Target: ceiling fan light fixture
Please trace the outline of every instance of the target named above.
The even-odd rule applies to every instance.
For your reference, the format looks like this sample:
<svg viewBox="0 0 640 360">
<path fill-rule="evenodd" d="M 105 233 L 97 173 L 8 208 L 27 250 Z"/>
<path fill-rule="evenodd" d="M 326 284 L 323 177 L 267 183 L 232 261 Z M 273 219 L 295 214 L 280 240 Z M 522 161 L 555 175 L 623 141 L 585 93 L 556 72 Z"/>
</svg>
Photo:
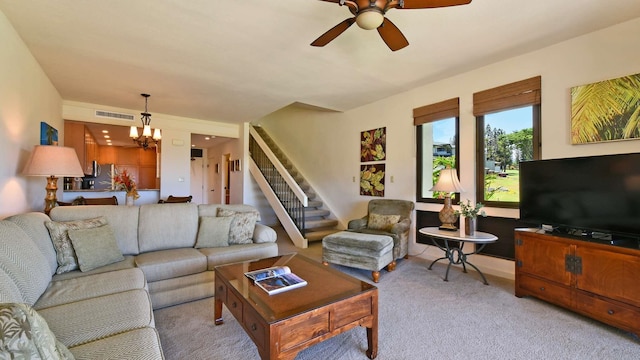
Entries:
<svg viewBox="0 0 640 360">
<path fill-rule="evenodd" d="M 376 29 L 381 26 L 384 20 L 384 16 L 380 10 L 376 8 L 372 8 L 361 11 L 356 18 L 356 22 L 359 27 L 366 30 L 371 30 Z"/>
</svg>

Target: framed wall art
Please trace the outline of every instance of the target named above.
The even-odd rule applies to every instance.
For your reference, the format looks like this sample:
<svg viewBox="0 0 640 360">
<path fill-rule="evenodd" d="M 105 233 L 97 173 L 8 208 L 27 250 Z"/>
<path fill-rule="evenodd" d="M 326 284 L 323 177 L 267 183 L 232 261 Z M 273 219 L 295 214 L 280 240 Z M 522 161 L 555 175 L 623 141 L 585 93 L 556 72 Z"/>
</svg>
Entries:
<svg viewBox="0 0 640 360">
<path fill-rule="evenodd" d="M 368 164 L 360 166 L 360 195 L 384 197 L 385 183 L 385 164 Z"/>
<path fill-rule="evenodd" d="M 40 145 L 58 145 L 58 130 L 54 128 L 45 122 L 41 122 L 40 135 Z"/>
<path fill-rule="evenodd" d="M 360 140 L 361 148 L 360 156 L 361 162 L 381 161 L 386 160 L 386 127 L 378 128 L 361 132 Z"/>
<path fill-rule="evenodd" d="M 615 141 L 636 139 L 640 139 L 640 74 L 627 76 L 580 86 L 571 87 L 571 144 L 580 144 Z"/>
</svg>

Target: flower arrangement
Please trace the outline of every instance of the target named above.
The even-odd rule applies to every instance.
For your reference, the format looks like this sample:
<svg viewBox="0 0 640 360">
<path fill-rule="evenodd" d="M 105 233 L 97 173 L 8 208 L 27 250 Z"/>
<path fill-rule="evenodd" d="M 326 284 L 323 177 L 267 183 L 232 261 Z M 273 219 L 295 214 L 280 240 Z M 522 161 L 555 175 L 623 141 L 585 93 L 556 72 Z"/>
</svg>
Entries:
<svg viewBox="0 0 640 360">
<path fill-rule="evenodd" d="M 466 204 L 464 202 L 460 202 L 460 211 L 456 210 L 454 214 L 463 216 L 466 218 L 477 218 L 479 214 L 481 216 L 486 217 L 485 211 L 480 209 L 484 206 L 482 203 L 476 203 L 475 206 L 471 206 L 470 200 L 467 199 Z"/>
<path fill-rule="evenodd" d="M 120 172 L 115 168 L 114 171 L 111 175 L 112 182 L 115 190 L 124 190 L 127 196 L 130 196 L 137 200 L 140 197 L 137 190 L 137 186 L 135 181 L 125 168 Z"/>
</svg>

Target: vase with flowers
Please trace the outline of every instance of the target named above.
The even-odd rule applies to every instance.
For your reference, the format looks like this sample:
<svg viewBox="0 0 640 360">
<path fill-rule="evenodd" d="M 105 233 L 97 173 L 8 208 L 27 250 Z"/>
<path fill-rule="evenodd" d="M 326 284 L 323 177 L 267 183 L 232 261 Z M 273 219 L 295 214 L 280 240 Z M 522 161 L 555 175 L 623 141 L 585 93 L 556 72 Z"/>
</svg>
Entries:
<svg viewBox="0 0 640 360">
<path fill-rule="evenodd" d="M 482 209 L 484 205 L 481 203 L 477 203 L 474 205 L 471 204 L 470 200 L 467 199 L 466 203 L 461 201 L 460 204 L 460 210 L 455 211 L 456 215 L 462 215 L 465 219 L 465 234 L 469 236 L 475 236 L 475 234 L 477 223 L 477 217 L 480 216 L 486 217 L 486 212 Z"/>
<path fill-rule="evenodd" d="M 125 205 L 134 205 L 134 200 L 140 197 L 137 190 L 137 186 L 134 178 L 130 175 L 126 169 L 119 172 L 116 168 L 111 176 L 114 189 L 124 191 L 126 192 L 126 198 Z"/>
</svg>

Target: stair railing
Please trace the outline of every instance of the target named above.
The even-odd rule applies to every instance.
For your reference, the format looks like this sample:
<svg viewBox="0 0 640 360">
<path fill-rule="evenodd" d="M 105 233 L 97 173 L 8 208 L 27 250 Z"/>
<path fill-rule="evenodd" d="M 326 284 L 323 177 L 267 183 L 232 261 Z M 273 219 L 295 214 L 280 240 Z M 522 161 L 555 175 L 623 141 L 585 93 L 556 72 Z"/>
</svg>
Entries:
<svg viewBox="0 0 640 360">
<path fill-rule="evenodd" d="M 249 149 L 250 155 L 253 161 L 288 215 L 290 220 L 293 222 L 303 238 L 305 235 L 305 213 L 304 208 L 308 206 L 308 197 L 272 151 L 252 125 L 250 128 Z"/>
</svg>

